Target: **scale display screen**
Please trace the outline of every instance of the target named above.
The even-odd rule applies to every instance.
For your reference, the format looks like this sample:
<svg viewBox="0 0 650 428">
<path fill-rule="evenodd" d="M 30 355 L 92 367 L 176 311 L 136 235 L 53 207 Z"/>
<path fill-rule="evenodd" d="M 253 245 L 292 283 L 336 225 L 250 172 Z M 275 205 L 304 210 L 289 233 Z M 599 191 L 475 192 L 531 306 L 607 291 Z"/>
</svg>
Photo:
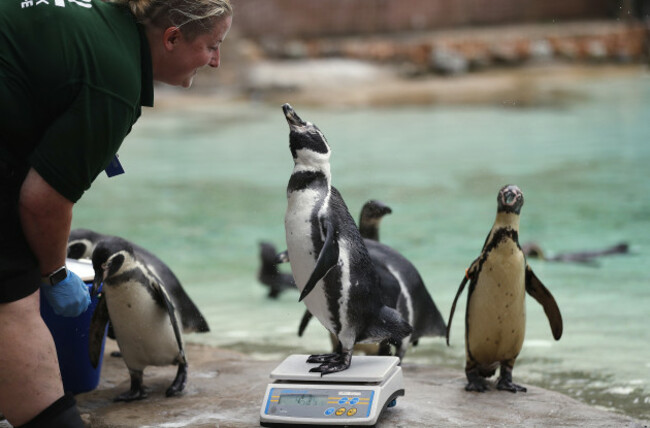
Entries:
<svg viewBox="0 0 650 428">
<path fill-rule="evenodd" d="M 283 405 L 289 405 L 312 406 L 322 406 L 328 404 L 328 396 L 324 395 L 300 394 L 287 394 L 279 396 L 278 404 Z"/>
</svg>

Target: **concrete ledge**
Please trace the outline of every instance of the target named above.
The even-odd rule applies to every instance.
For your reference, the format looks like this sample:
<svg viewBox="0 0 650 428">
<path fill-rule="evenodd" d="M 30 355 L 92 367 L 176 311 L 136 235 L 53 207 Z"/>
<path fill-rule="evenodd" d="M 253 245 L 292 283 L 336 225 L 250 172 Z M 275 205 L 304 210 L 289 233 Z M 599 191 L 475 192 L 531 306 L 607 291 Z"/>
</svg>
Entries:
<svg viewBox="0 0 650 428">
<path fill-rule="evenodd" d="M 123 361 L 110 355 L 117 347 L 114 341 L 108 340 L 99 388 L 77 396 L 78 405 L 88 426 L 94 428 L 141 427 L 234 427 L 259 427 L 259 410 L 270 372 L 280 361 L 260 361 L 243 354 L 211 347 L 190 344 L 186 347 L 190 364 L 188 384 L 184 396 L 168 398 L 163 395 L 175 376 L 176 367 L 148 367 L 145 372 L 145 384 L 152 389 L 148 399 L 130 403 L 113 403 L 111 399 L 129 388 L 129 376 Z M 493 390 L 483 394 L 464 392 L 465 377 L 461 369 L 455 370 L 411 364 L 407 360 L 403 366 L 406 395 L 397 400 L 397 406 L 385 411 L 377 426 L 382 427 L 463 427 L 484 426 L 622 427 L 637 428 L 648 427 L 648 423 L 588 406 L 561 394 L 528 385 L 528 392 L 515 394 Z"/>
</svg>

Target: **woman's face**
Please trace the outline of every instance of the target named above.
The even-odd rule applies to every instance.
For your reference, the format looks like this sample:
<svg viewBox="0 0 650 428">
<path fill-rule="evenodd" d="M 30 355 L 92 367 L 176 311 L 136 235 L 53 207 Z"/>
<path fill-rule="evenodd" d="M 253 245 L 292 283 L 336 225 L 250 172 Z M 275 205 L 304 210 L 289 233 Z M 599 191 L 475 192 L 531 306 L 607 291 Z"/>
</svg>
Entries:
<svg viewBox="0 0 650 428">
<path fill-rule="evenodd" d="M 165 31 L 164 40 L 165 52 L 164 63 L 154 71 L 154 79 L 175 86 L 190 87 L 198 69 L 207 65 L 216 68 L 220 65 L 220 45 L 224 40 L 232 24 L 232 15 L 217 20 L 212 30 L 197 36 L 191 40 L 187 39 L 178 28 L 169 28 Z"/>
</svg>

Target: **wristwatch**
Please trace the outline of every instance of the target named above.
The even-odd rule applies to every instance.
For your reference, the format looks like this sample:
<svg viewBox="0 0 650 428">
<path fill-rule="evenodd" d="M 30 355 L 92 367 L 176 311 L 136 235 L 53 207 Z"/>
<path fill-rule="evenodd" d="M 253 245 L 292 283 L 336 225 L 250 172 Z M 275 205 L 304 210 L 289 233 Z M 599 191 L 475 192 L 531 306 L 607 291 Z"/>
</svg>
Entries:
<svg viewBox="0 0 650 428">
<path fill-rule="evenodd" d="M 43 278 L 46 283 L 52 286 L 54 286 L 67 278 L 68 274 L 68 268 L 64 265 L 54 271 L 50 274 Z"/>
</svg>

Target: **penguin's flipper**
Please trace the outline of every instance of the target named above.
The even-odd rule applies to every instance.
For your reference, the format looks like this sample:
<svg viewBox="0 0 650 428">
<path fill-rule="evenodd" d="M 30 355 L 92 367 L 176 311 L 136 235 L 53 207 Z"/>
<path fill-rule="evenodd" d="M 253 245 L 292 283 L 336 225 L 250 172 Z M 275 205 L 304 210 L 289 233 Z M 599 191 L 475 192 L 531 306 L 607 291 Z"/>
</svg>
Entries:
<svg viewBox="0 0 650 428">
<path fill-rule="evenodd" d="M 477 259 L 472 264 L 466 271 L 465 275 L 459 286 L 459 288 L 453 302 L 448 321 L 446 329 L 446 343 L 449 347 L 449 339 L 452 321 L 458 299 L 462 293 L 466 284 L 469 279 L 473 280 L 476 273 Z"/>
<path fill-rule="evenodd" d="M 298 335 L 301 338 L 303 334 L 305 329 L 313 316 L 309 310 L 306 310 L 302 318 L 299 326 Z"/>
<path fill-rule="evenodd" d="M 164 304 L 164 308 L 167 310 L 172 326 L 179 349 L 179 364 L 186 363 L 185 353 L 180 329 L 176 315 L 176 311 L 164 287 L 158 281 L 152 281 L 151 283 L 153 291 L 156 293 L 156 298 Z"/>
<path fill-rule="evenodd" d="M 554 298 L 550 292 L 535 275 L 529 265 L 526 265 L 526 277 L 525 286 L 526 290 L 535 300 L 541 304 L 549 321 L 554 338 L 557 340 L 561 339 L 563 328 L 563 323 L 560 311 Z"/>
<path fill-rule="evenodd" d="M 299 300 L 302 301 L 313 289 L 318 282 L 320 280 L 338 263 L 339 253 L 338 243 L 334 237 L 334 228 L 330 220 L 327 219 L 323 225 L 326 233 L 325 241 L 318 258 L 314 270 L 302 291 Z"/>
<path fill-rule="evenodd" d="M 88 339 L 89 337 L 89 357 L 93 368 L 97 368 L 101 356 L 103 339 L 106 331 L 106 327 L 109 321 L 109 315 L 105 297 L 102 296 L 99 300 L 92 316 L 89 328 Z"/>
</svg>

